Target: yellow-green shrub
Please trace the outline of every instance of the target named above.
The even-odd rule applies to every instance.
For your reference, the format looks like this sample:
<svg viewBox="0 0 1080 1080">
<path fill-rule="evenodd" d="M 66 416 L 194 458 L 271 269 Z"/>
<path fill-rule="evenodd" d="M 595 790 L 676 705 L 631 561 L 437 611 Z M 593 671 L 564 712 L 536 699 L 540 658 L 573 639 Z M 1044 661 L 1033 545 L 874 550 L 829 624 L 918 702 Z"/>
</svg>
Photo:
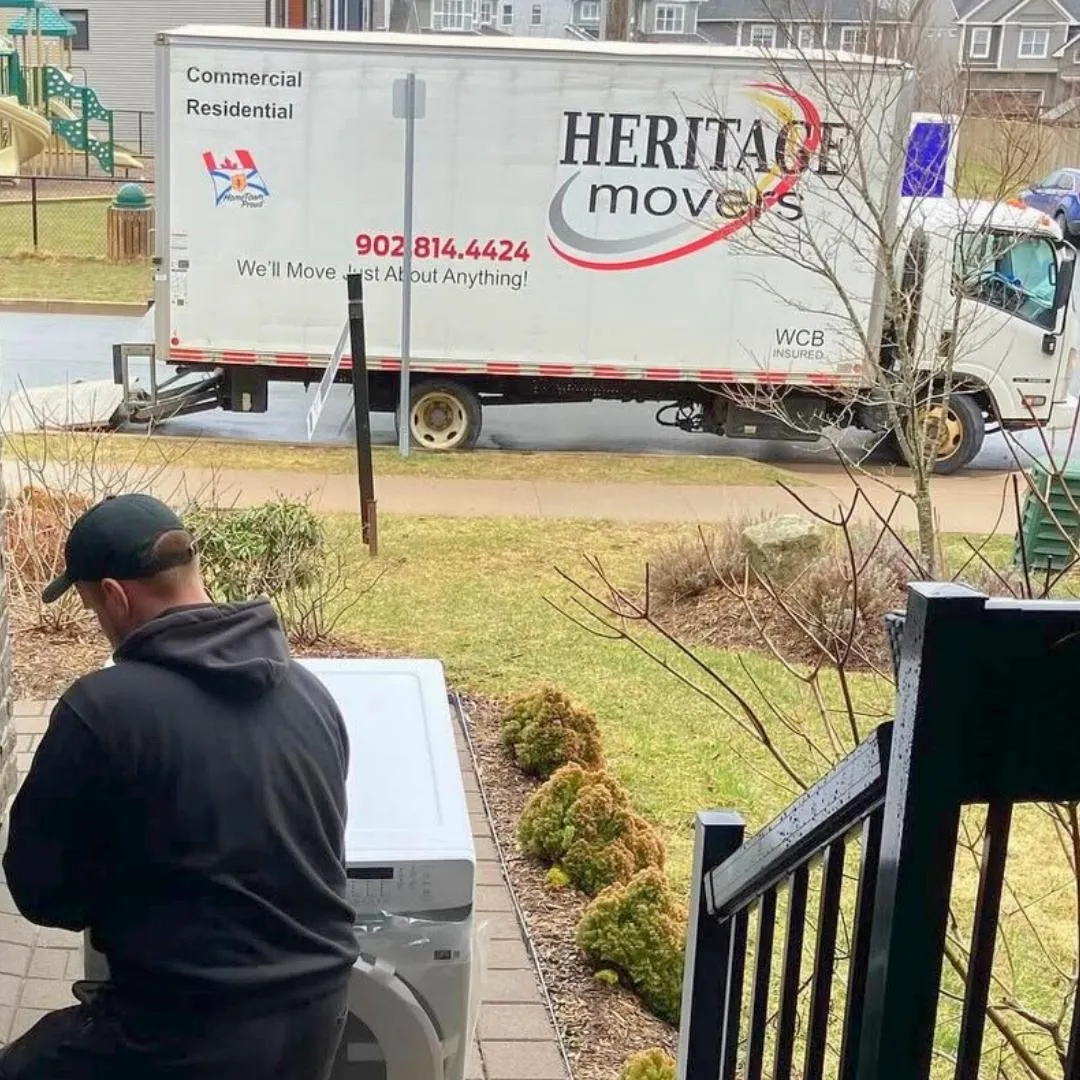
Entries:
<svg viewBox="0 0 1080 1080">
<path fill-rule="evenodd" d="M 589 895 L 594 895 L 613 883 L 627 881 L 637 872 L 648 867 L 663 868 L 664 848 L 655 830 L 631 810 L 628 793 L 615 778 L 604 772 L 587 770 L 576 764 L 569 764 L 560 769 L 529 797 L 519 821 L 518 836 L 525 853 L 544 861 L 562 866 L 571 882 Z"/>
<path fill-rule="evenodd" d="M 678 1024 L 679 1018 L 687 915 L 659 869 L 651 868 L 638 873 L 628 884 L 617 884 L 604 891 L 587 908 L 576 929 L 576 941 L 596 966 L 616 968 L 654 1015 L 671 1024 Z"/>
<path fill-rule="evenodd" d="M 676 1080 L 676 1062 L 672 1056 L 660 1048 L 654 1048 L 634 1054 L 624 1063 L 619 1080 Z"/>
<path fill-rule="evenodd" d="M 553 687 L 545 687 L 512 700 L 502 718 L 501 739 L 513 753 L 516 762 L 523 771 L 545 779 L 563 765 L 573 762 L 594 770 L 602 766 L 601 744 L 595 714 L 576 704 L 563 692 Z"/>
</svg>

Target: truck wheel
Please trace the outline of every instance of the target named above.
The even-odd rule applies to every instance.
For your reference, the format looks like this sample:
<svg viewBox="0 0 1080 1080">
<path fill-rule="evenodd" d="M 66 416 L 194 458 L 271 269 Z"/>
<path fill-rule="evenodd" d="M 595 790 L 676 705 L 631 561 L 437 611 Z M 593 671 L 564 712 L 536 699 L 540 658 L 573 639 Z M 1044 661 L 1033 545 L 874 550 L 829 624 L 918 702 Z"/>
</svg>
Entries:
<svg viewBox="0 0 1080 1080">
<path fill-rule="evenodd" d="M 937 429 L 938 452 L 933 471 L 938 475 L 951 475 L 961 470 L 972 461 L 982 448 L 985 436 L 985 419 L 982 409 L 971 394 L 958 393 L 951 396 L 949 402 L 935 405 L 930 408 L 928 422 L 935 425 Z M 891 458 L 901 464 L 905 463 L 896 435 L 890 435 L 884 447 Z"/>
<path fill-rule="evenodd" d="M 431 380 L 421 382 L 411 387 L 409 425 L 412 446 L 440 452 L 473 448 L 481 435 L 482 411 L 480 399 L 470 388 L 454 381 Z M 395 413 L 395 427 L 400 433 L 400 419 Z"/>
</svg>

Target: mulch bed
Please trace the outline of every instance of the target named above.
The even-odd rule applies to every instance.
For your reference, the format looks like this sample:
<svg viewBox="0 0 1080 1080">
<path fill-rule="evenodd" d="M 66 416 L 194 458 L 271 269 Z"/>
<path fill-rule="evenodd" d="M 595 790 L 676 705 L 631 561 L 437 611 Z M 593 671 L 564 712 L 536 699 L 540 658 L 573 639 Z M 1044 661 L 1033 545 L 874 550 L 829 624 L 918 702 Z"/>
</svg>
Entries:
<svg viewBox="0 0 1080 1080">
<path fill-rule="evenodd" d="M 589 899 L 571 887 L 555 889 L 546 882 L 546 870 L 521 854 L 516 845 L 516 824 L 527 797 L 537 785 L 513 765 L 499 742 L 499 711 L 496 703 L 470 697 L 466 702 L 478 771 L 491 811 L 492 821 L 549 992 L 577 1080 L 615 1080 L 626 1057 L 640 1050 L 660 1046 L 675 1054 L 677 1031 L 648 1014 L 633 994 L 598 983 L 582 953 L 573 944 L 575 927 Z"/>
<path fill-rule="evenodd" d="M 675 1052 L 676 1031 L 648 1014 L 631 993 L 599 984 L 574 942 L 574 929 L 589 899 L 572 888 L 556 889 L 546 883 L 546 870 L 523 856 L 516 848 L 516 823 L 525 801 L 536 785 L 512 764 L 498 741 L 499 706 L 492 700 L 470 697 L 466 702 L 478 770 L 492 814 L 492 821 L 526 924 L 577 1080 L 615 1080 L 625 1059 L 634 1052 L 656 1046 Z M 21 626 L 16 616 L 13 638 L 14 693 L 16 698 L 53 699 L 75 679 L 105 663 L 111 650 L 96 630 L 51 633 Z M 359 642 L 339 641 L 299 653 L 340 657 L 374 655 Z"/>
</svg>

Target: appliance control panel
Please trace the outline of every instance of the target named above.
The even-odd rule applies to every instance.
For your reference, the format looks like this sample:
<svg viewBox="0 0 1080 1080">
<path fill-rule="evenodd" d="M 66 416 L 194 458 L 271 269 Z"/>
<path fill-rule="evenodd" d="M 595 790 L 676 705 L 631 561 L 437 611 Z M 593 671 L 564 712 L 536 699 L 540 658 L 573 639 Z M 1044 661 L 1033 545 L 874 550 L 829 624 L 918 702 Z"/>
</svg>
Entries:
<svg viewBox="0 0 1080 1080">
<path fill-rule="evenodd" d="M 381 864 L 347 864 L 347 896 L 358 915 L 394 914 L 422 917 L 472 907 L 474 900 L 474 864 L 467 860 L 440 860 Z"/>
</svg>

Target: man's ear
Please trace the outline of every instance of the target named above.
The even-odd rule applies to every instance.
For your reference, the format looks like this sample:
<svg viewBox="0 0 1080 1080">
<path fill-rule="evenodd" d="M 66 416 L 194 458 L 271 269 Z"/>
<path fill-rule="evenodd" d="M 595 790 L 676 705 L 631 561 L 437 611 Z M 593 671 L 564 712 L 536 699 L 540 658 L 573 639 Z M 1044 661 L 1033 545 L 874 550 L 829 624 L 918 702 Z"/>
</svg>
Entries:
<svg viewBox="0 0 1080 1080">
<path fill-rule="evenodd" d="M 130 602 L 126 591 L 121 583 L 117 579 L 105 578 L 99 584 L 102 602 L 113 610 L 119 609 L 125 611 L 130 610 Z"/>
</svg>

